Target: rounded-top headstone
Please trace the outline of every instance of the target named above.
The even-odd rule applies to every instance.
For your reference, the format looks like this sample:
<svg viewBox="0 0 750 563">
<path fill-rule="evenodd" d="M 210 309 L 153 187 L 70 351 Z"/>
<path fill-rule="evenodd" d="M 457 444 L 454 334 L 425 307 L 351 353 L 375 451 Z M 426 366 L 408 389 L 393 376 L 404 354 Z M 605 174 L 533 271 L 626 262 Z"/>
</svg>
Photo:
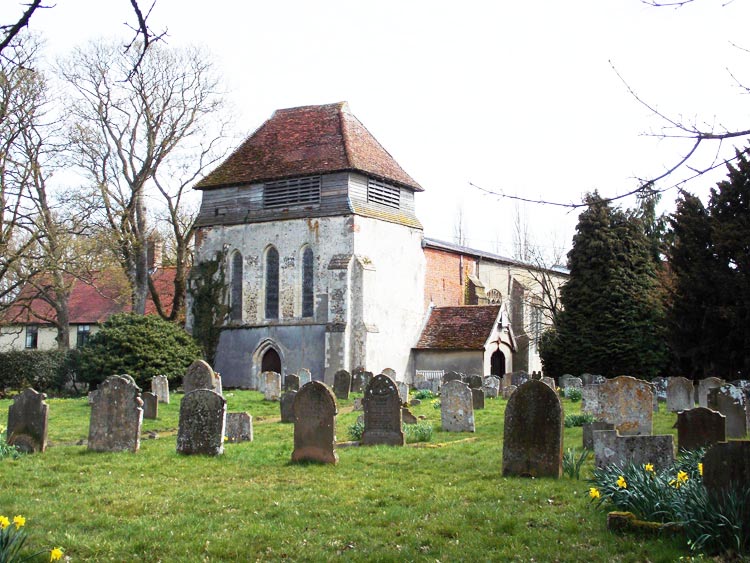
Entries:
<svg viewBox="0 0 750 563">
<path fill-rule="evenodd" d="M 177 453 L 191 455 L 195 454 L 204 455 L 219 455 L 223 453 L 226 418 L 226 400 L 221 395 L 210 389 L 196 389 L 183 397 L 180 407 L 177 441 Z"/>
<path fill-rule="evenodd" d="M 473 400 L 472 392 L 467 384 L 459 380 L 452 380 L 443 384 L 441 391 L 441 422 L 443 431 L 450 432 L 475 432 L 475 427 Z"/>
<path fill-rule="evenodd" d="M 309 461 L 334 464 L 338 462 L 338 458 L 335 448 L 335 419 L 337 412 L 337 405 L 335 396 L 331 389 L 323 383 L 318 381 L 312 381 L 302 386 L 296 395 L 293 405 L 295 423 L 294 430 L 294 449 L 292 455 L 292 462 Z"/>
<path fill-rule="evenodd" d="M 14 446 L 25 453 L 43 452 L 47 447 L 48 406 L 45 401 L 46 394 L 38 392 L 31 388 L 26 388 L 23 392 L 15 396 L 13 404 L 9 406 L 6 440 L 8 444 Z"/>
<path fill-rule="evenodd" d="M 364 429 L 361 439 L 361 445 L 374 445 L 378 444 L 395 445 L 404 445 L 405 441 L 402 426 L 402 403 L 397 386 L 391 377 L 384 373 L 373 377 L 365 390 L 363 398 L 364 414 Z"/>
<path fill-rule="evenodd" d="M 337 399 L 344 400 L 348 399 L 351 388 L 352 378 L 348 371 L 343 369 L 337 371 L 334 375 L 334 383 L 333 388 Z"/>
<path fill-rule="evenodd" d="M 197 389 L 209 389 L 217 391 L 217 378 L 215 373 L 209 364 L 203 360 L 195 360 L 188 368 L 183 380 L 183 392 L 187 394 Z"/>
</svg>

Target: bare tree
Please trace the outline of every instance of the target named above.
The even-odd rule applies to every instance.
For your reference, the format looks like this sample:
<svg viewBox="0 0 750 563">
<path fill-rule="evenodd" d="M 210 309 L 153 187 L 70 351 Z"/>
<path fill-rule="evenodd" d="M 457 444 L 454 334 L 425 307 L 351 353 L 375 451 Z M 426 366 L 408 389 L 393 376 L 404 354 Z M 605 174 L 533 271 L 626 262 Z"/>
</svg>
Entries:
<svg viewBox="0 0 750 563">
<path fill-rule="evenodd" d="M 464 246 L 468 246 L 468 229 L 466 216 L 464 210 L 463 204 L 459 204 L 456 210 L 456 213 L 454 219 L 454 241 L 457 245 Z"/>
</svg>

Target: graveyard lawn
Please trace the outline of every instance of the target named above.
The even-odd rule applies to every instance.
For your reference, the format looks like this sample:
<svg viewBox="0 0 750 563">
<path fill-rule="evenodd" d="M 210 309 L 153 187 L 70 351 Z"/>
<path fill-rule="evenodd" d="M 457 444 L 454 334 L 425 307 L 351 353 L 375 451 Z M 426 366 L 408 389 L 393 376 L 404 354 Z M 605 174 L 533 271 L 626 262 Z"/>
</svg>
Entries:
<svg viewBox="0 0 750 563">
<path fill-rule="evenodd" d="M 431 442 L 403 446 L 338 447 L 339 465 L 291 464 L 294 425 L 279 423 L 279 403 L 264 401 L 261 392 L 227 391 L 227 412 L 247 411 L 253 418 L 253 442 L 225 443 L 225 454 L 215 457 L 177 455 L 176 440 L 181 394 L 172 394 L 170 404 L 159 404 L 159 419 L 143 421 L 141 448 L 139 452 L 99 453 L 86 450 L 90 409 L 86 399 L 49 399 L 48 449 L 45 453 L 1 460 L 0 514 L 23 514 L 31 525 L 27 548 L 35 550 L 61 546 L 72 561 L 154 561 L 289 560 L 322 561 L 331 559 L 409 561 L 673 561 L 690 554 L 681 539 L 611 535 L 606 529 L 606 513 L 592 506 L 586 480 L 502 478 L 503 422 L 506 399 L 487 399 L 485 409 L 475 411 L 476 433 L 442 432 L 439 412 L 428 399 L 412 409 L 416 416 L 425 415 L 435 428 Z M 338 403 L 337 437 L 342 442 L 360 412 L 352 412 L 353 400 L 363 395 L 356 393 Z M 672 433 L 676 415 L 663 410 L 654 417 L 654 433 Z M 565 428 L 564 448 L 581 448 L 582 428 Z M 563 400 L 565 414 L 580 413 L 580 404 Z M 10 399 L 0 401 L 0 420 L 6 421 Z M 582 474 L 590 476 L 591 459 Z"/>
</svg>

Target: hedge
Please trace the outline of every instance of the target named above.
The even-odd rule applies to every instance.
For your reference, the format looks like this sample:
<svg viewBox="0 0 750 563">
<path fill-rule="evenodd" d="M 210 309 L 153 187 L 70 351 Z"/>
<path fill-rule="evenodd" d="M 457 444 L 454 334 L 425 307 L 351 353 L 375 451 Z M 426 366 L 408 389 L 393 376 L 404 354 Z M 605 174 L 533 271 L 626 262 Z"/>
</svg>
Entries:
<svg viewBox="0 0 750 563">
<path fill-rule="evenodd" d="M 25 350 L 23 351 L 12 351 L 0 353 L 0 394 L 5 390 L 21 390 L 27 387 L 32 387 L 39 392 L 53 392 L 62 390 L 68 382 L 72 381 L 78 355 L 76 351 L 67 351 L 51 350 L 47 351 L 35 350 Z"/>
</svg>

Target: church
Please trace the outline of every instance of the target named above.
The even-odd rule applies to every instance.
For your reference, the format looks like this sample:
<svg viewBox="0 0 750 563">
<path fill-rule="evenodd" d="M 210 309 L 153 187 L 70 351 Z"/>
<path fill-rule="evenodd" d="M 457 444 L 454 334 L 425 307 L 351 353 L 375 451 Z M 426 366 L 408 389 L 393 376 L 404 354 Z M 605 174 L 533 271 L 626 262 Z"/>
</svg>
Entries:
<svg viewBox="0 0 750 563">
<path fill-rule="evenodd" d="M 309 368 L 313 379 L 332 383 L 335 371 L 361 368 L 376 373 L 391 367 L 399 380 L 414 384 L 420 378 L 437 378 L 446 370 L 499 375 L 517 369 L 542 370 L 535 347 L 544 322 L 534 308 L 536 267 L 491 254 L 425 238 L 415 207 L 415 196 L 424 190 L 388 153 L 343 103 L 278 110 L 222 163 L 195 186 L 203 195 L 195 227 L 195 263 L 222 257 L 227 283 L 228 317 L 221 330 L 214 364 L 226 387 L 256 388 L 261 372 L 271 370 L 287 375 Z M 567 275 L 562 269 L 552 273 L 556 291 Z M 192 322 L 188 297 L 188 330 Z"/>
</svg>

